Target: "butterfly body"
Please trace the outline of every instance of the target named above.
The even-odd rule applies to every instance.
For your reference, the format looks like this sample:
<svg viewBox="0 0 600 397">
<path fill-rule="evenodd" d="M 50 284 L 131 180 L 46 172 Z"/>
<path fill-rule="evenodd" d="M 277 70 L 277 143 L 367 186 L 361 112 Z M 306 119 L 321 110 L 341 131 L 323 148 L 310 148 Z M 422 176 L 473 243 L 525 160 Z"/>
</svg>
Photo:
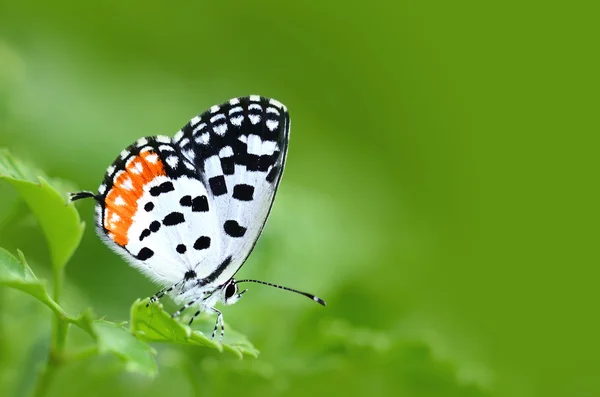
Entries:
<svg viewBox="0 0 600 397">
<path fill-rule="evenodd" d="M 284 168 L 289 138 L 290 121 L 286 106 L 275 100 L 254 95 L 234 99 L 211 108 L 199 116 L 195 117 L 171 138 L 159 135 L 141 138 L 121 152 L 107 170 L 97 193 L 83 192 L 72 194 L 72 200 L 91 197 L 96 200 L 95 217 L 97 233 L 106 244 L 142 273 L 164 288 L 152 298 L 151 303 L 168 293 L 177 301 L 185 304 L 182 310 L 198 303 L 201 311 L 208 310 L 216 313 L 223 330 L 222 315 L 214 306 L 217 302 L 233 304 L 242 296 L 233 277 L 253 250 L 269 215 Z"/>
</svg>

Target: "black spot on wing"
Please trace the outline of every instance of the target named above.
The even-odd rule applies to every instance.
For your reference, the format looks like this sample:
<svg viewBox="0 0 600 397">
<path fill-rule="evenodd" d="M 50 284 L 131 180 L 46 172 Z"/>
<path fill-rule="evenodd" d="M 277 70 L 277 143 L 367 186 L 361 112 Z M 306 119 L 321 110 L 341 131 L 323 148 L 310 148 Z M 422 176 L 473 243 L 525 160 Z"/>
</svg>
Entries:
<svg viewBox="0 0 600 397">
<path fill-rule="evenodd" d="M 198 238 L 194 244 L 194 249 L 199 250 L 207 249 L 210 247 L 211 241 L 210 237 L 206 236 L 202 236 Z"/>
<path fill-rule="evenodd" d="M 183 206 L 188 207 L 192 205 L 192 199 L 190 195 L 186 195 L 182 197 L 179 202 L 181 206 Z"/>
<path fill-rule="evenodd" d="M 221 165 L 224 175 L 230 175 L 234 174 L 235 166 L 235 164 L 234 157 L 225 157 L 220 159 Z"/>
<path fill-rule="evenodd" d="M 177 244 L 176 250 L 178 253 L 183 254 L 187 251 L 187 247 L 183 244 L 179 244 L 178 246 Z"/>
<path fill-rule="evenodd" d="M 227 193 L 227 188 L 224 176 L 220 175 L 221 176 L 216 176 L 209 179 L 209 184 L 212 192 L 214 196 L 218 196 L 223 195 Z"/>
<path fill-rule="evenodd" d="M 247 229 L 239 224 L 237 221 L 233 220 L 229 220 L 225 221 L 223 226 L 225 231 L 229 236 L 237 238 L 242 237 L 243 237 Z"/>
<path fill-rule="evenodd" d="M 150 190 L 150 194 L 153 196 L 159 196 L 160 194 L 169 192 L 174 190 L 174 187 L 172 182 L 168 181 L 166 181 L 157 186 L 152 187 Z"/>
<path fill-rule="evenodd" d="M 166 226 L 173 226 L 185 222 L 185 218 L 183 214 L 179 212 L 173 211 L 175 212 L 172 212 L 166 216 L 164 218 L 162 223 Z"/>
<path fill-rule="evenodd" d="M 192 212 L 207 212 L 209 209 L 208 198 L 204 195 L 193 198 L 189 195 L 186 195 L 181 198 L 179 202 L 181 206 L 188 207 L 192 207 Z"/>
<path fill-rule="evenodd" d="M 260 157 L 259 155 L 258 166 L 258 171 L 264 172 L 268 172 L 269 167 L 275 164 L 276 157 L 274 158 L 273 156 L 269 155 L 261 155 Z"/>
<path fill-rule="evenodd" d="M 149 212 L 153 210 L 154 206 L 155 205 L 151 202 L 149 202 L 144 205 L 144 207 L 145 211 Z"/>
<path fill-rule="evenodd" d="M 195 212 L 207 212 L 209 209 L 208 198 L 204 195 L 200 196 L 196 196 L 192 201 L 192 211 Z"/>
<path fill-rule="evenodd" d="M 241 159 L 246 162 L 246 166 L 248 171 L 258 171 L 259 165 L 259 156 L 252 154 L 248 154 Z"/>
<path fill-rule="evenodd" d="M 266 177 L 266 181 L 270 183 L 273 183 L 276 179 L 279 174 L 280 170 L 280 167 L 278 166 L 273 166 L 269 172 Z"/>
<path fill-rule="evenodd" d="M 135 257 L 139 260 L 143 261 L 148 259 L 152 257 L 154 255 L 154 251 L 146 247 L 143 247 Z"/>
<path fill-rule="evenodd" d="M 156 232 L 160 229 L 161 225 L 160 222 L 156 221 L 152 221 L 149 226 L 150 231 L 155 232 Z"/>
<path fill-rule="evenodd" d="M 254 186 L 246 184 L 238 184 L 234 186 L 233 194 L 233 198 L 234 198 L 241 201 L 252 201 L 253 199 L 254 190 Z"/>
<path fill-rule="evenodd" d="M 151 232 L 149 229 L 144 229 L 140 235 L 139 237 L 139 241 L 141 241 L 145 238 L 149 236 L 150 236 Z"/>
</svg>

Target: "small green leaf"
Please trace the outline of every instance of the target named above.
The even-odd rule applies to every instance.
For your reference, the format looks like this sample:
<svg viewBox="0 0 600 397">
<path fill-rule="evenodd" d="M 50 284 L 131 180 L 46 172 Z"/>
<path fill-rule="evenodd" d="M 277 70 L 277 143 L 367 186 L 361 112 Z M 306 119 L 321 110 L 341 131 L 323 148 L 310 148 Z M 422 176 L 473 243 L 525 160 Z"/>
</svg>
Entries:
<svg viewBox="0 0 600 397">
<path fill-rule="evenodd" d="M 76 317 L 75 318 L 71 317 L 68 319 L 71 323 L 75 325 L 90 335 L 95 336 L 95 331 L 93 325 L 94 320 L 95 322 L 95 317 L 91 308 L 87 308 Z"/>
<path fill-rule="evenodd" d="M 0 263 L 5 266 L 0 266 L 0 279 L 15 279 L 27 281 L 37 281 L 37 279 L 33 272 L 26 262 L 24 257 L 21 251 L 18 251 L 19 259 L 15 258 L 12 254 L 0 247 Z"/>
<path fill-rule="evenodd" d="M 80 220 L 78 212 L 73 205 L 67 204 L 66 199 L 66 192 L 61 192 L 51 185 L 42 177 L 42 173 L 13 158 L 7 150 L 0 150 L 0 180 L 5 180 L 11 184 L 27 204 L 38 220 L 48 242 L 53 267 L 55 271 L 60 271 L 66 264 L 78 245 L 83 234 L 84 224 Z"/>
<path fill-rule="evenodd" d="M 138 339 L 128 330 L 121 325 L 101 320 L 97 320 L 90 323 L 96 337 L 99 354 L 113 354 L 119 358 L 125 365 L 127 371 L 139 373 L 149 376 L 154 376 L 157 372 L 157 366 L 154 358 L 156 351 L 146 343 Z"/>
<path fill-rule="evenodd" d="M 23 255 L 19 250 L 19 260 L 3 248 L 0 248 L 0 286 L 5 286 L 18 289 L 38 299 L 60 316 L 65 317 L 66 315 L 62 308 L 51 298 L 47 292 L 44 282 L 36 277 L 31 269 L 26 262 Z"/>
<path fill-rule="evenodd" d="M 226 326 L 224 341 L 220 343 L 206 336 L 211 334 L 215 323 L 215 317 L 201 316 L 194 320 L 193 329 L 186 325 L 179 322 L 162 309 L 162 305 L 156 303 L 146 307 L 149 299 L 138 300 L 131 307 L 131 331 L 139 338 L 147 342 L 164 342 L 206 347 L 216 349 L 220 351 L 228 351 L 241 358 L 245 355 L 257 357 L 259 352 L 249 341 L 246 337 Z"/>
</svg>

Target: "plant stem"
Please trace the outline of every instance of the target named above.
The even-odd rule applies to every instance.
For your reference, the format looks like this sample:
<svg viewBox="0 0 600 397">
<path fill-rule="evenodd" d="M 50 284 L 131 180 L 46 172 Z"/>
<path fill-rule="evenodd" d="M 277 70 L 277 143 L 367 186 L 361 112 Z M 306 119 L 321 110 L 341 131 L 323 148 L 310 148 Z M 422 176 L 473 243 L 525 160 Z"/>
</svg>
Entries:
<svg viewBox="0 0 600 397">
<path fill-rule="evenodd" d="M 55 354 L 61 354 L 64 349 L 68 332 L 69 324 L 63 316 L 56 315 L 54 318 L 54 332 L 52 336 L 52 343 L 53 345 L 51 351 L 52 352 L 53 349 Z M 53 299 L 58 305 L 60 302 L 60 295 L 62 290 L 64 275 L 64 267 L 59 270 L 55 270 L 54 275 L 54 282 Z"/>
<path fill-rule="evenodd" d="M 49 360 L 44 366 L 40 373 L 40 375 L 37 380 L 31 397 L 43 397 L 47 392 L 50 384 L 54 376 L 58 366 L 51 364 L 52 359 Z"/>
<path fill-rule="evenodd" d="M 58 369 L 64 362 L 64 350 L 68 333 L 70 320 L 59 306 L 60 296 L 63 284 L 64 274 L 64 269 L 54 270 L 54 277 L 53 302 L 58 309 L 54 310 L 52 341 L 47 361 L 41 371 L 34 388 L 32 397 L 43 397 L 47 393 L 51 383 L 53 380 Z"/>
<path fill-rule="evenodd" d="M 54 282 L 53 295 L 53 299 L 57 304 L 60 302 L 60 298 L 61 292 L 63 285 L 64 273 L 64 269 L 59 269 L 61 270 L 54 269 Z"/>
</svg>

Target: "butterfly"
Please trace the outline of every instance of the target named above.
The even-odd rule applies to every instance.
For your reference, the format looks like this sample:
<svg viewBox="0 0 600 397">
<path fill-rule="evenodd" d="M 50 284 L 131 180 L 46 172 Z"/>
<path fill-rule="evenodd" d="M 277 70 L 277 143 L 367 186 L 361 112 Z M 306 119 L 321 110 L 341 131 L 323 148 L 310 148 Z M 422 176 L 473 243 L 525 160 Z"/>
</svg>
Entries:
<svg viewBox="0 0 600 397">
<path fill-rule="evenodd" d="M 325 306 L 325 301 L 309 293 L 259 280 L 245 279 L 236 281 L 234 277 L 252 251 L 266 223 L 283 173 L 289 141 L 290 117 L 286 107 L 278 101 L 256 95 L 232 99 L 212 107 L 186 124 L 173 138 L 160 135 L 141 138 L 123 150 L 107 170 L 97 193 L 85 191 L 70 194 L 71 201 L 89 198 L 95 199 L 95 220 L 97 234 L 108 246 L 127 260 L 129 264 L 163 288 L 150 298 L 149 305 L 168 295 L 184 307 L 172 314 L 175 318 L 190 306 L 199 306 L 189 324 L 202 312 L 214 312 L 217 316 L 212 338 L 221 326 L 221 341 L 224 334 L 223 314 L 214 306 L 218 303 L 229 305 L 236 303 L 248 289 L 239 290 L 238 284 L 250 282 L 276 287 L 303 295 Z"/>
</svg>

